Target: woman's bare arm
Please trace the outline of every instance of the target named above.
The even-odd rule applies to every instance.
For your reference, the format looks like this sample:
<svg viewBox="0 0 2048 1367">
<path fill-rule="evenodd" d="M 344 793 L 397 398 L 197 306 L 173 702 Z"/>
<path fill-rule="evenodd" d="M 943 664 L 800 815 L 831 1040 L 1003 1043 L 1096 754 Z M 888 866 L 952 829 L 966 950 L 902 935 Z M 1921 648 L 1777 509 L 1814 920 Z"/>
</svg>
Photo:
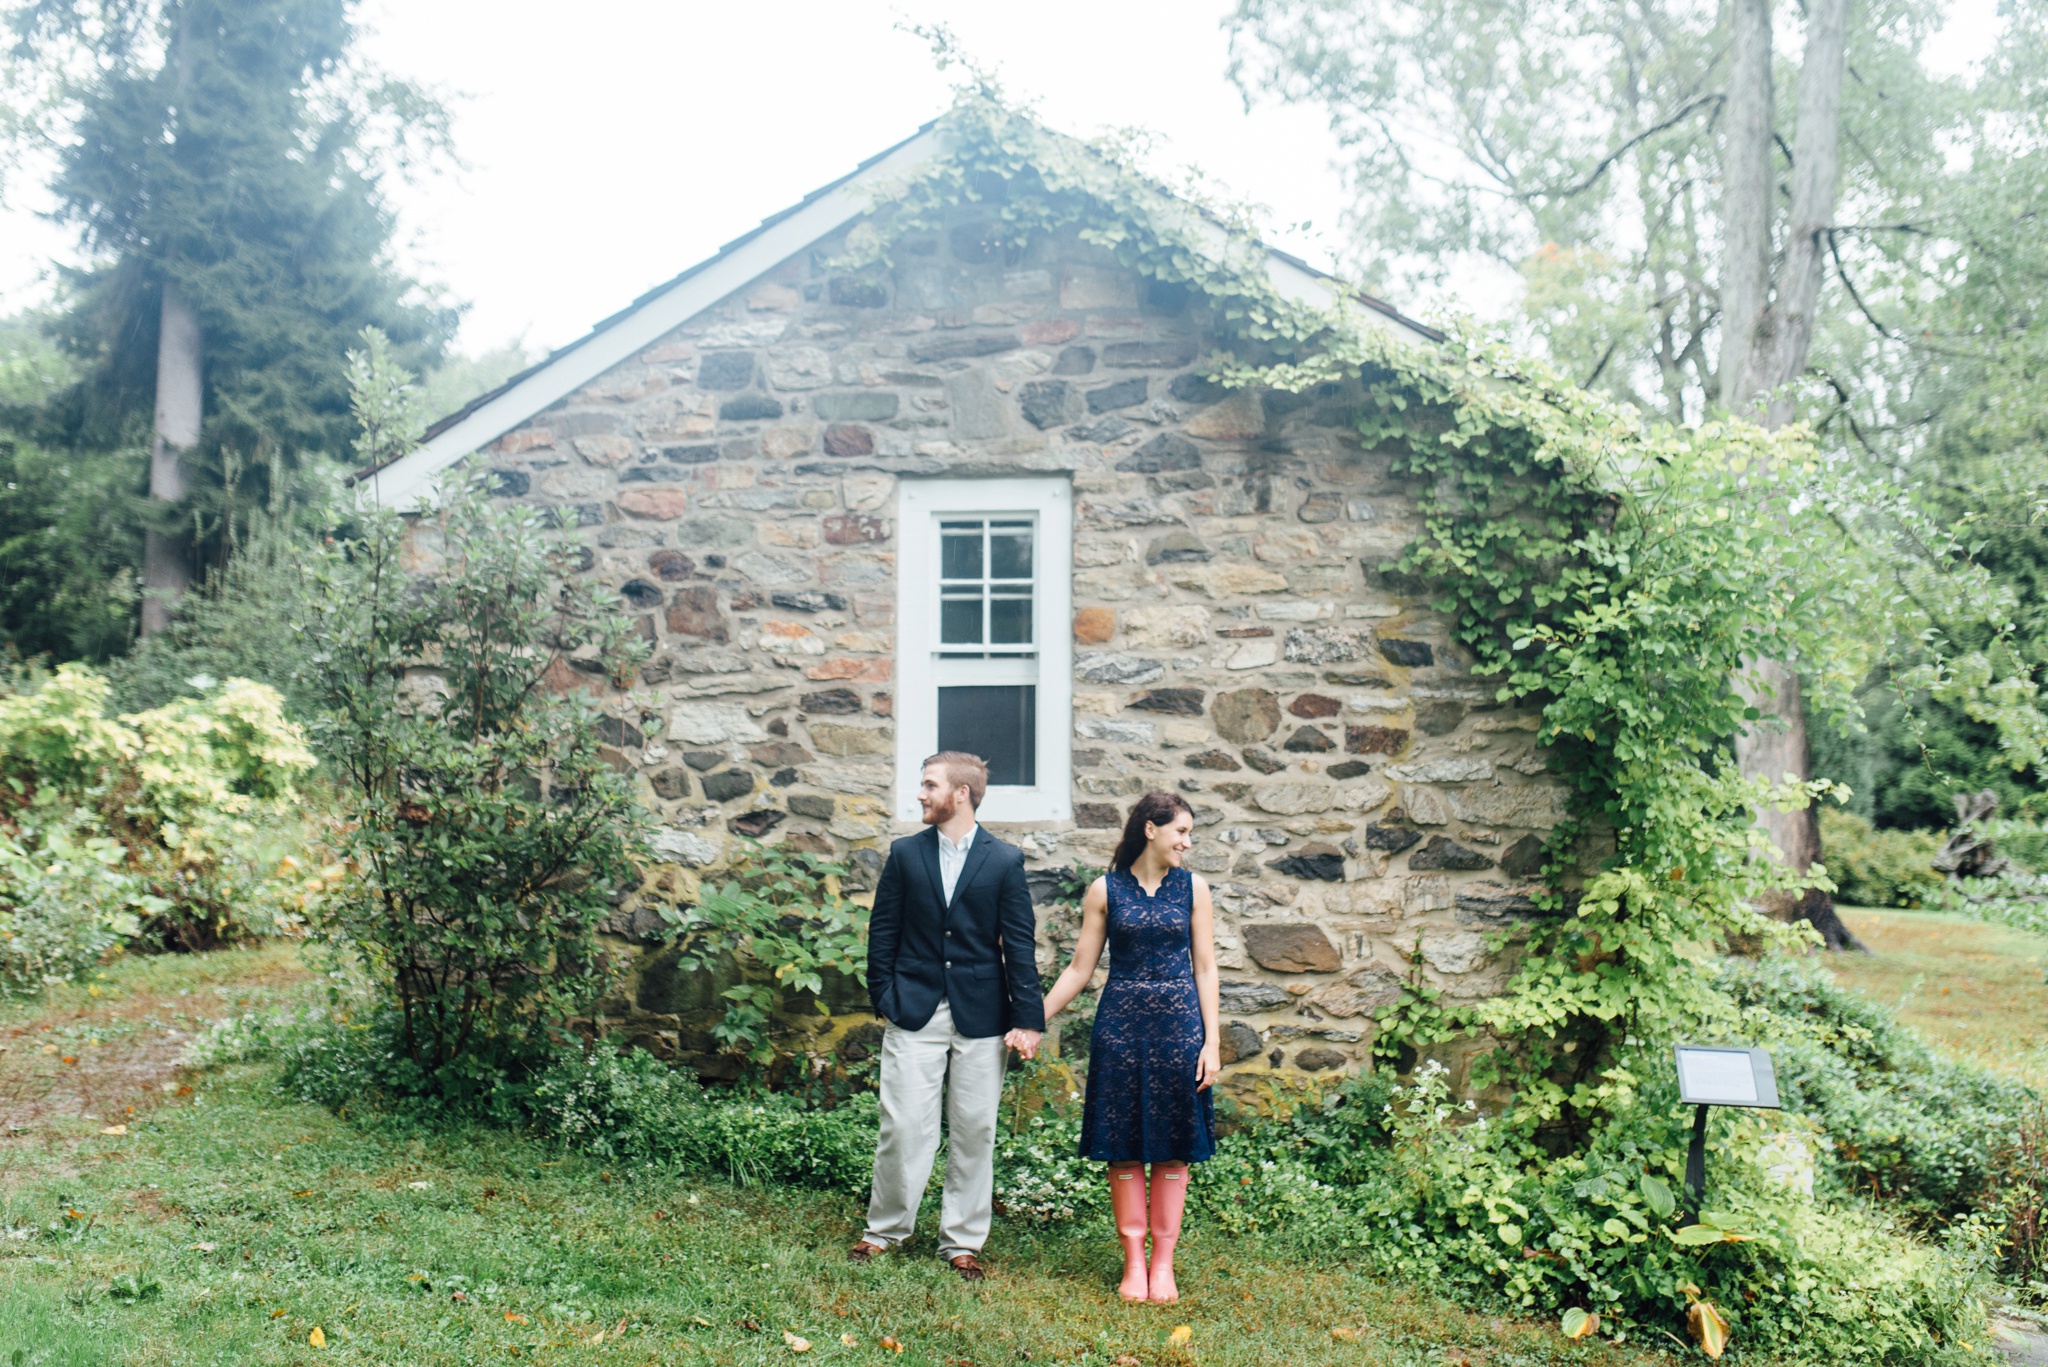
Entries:
<svg viewBox="0 0 2048 1367">
<path fill-rule="evenodd" d="M 1205 879 L 1194 875 L 1192 882 L 1191 953 L 1204 1031 L 1204 1043 L 1198 1062 L 1198 1090 L 1212 1086 L 1220 1072 L 1220 983 L 1213 936 L 1214 912 L 1210 891 Z"/>
<path fill-rule="evenodd" d="M 1098 878 L 1087 889 L 1082 902 L 1082 926 L 1071 961 L 1045 998 L 1046 1018 L 1050 1020 L 1070 1003 L 1087 985 L 1094 975 L 1106 940 L 1107 914 L 1106 879 Z"/>
</svg>

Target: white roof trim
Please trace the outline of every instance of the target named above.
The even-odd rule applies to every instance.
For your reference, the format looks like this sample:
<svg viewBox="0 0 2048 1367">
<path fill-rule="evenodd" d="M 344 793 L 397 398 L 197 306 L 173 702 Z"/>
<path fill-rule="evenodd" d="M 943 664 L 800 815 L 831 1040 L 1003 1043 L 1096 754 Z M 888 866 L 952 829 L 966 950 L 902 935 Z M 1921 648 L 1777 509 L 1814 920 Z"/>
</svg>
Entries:
<svg viewBox="0 0 2048 1367">
<path fill-rule="evenodd" d="M 442 472 L 593 380 L 793 256 L 875 209 L 877 192 L 912 179 L 935 157 L 940 130 L 931 126 L 747 238 L 541 365 L 392 464 L 360 477 L 357 483 L 377 505 L 404 510 L 435 501 Z M 1319 308 L 1332 308 L 1338 302 L 1340 283 L 1279 252 L 1268 249 L 1268 277 L 1284 298 Z M 1357 314 L 1367 323 L 1411 341 L 1435 342 L 1436 336 L 1398 315 L 1366 308 Z M 1229 241 L 1224 228 L 1189 205 L 1190 227 L 1220 252 Z"/>
</svg>

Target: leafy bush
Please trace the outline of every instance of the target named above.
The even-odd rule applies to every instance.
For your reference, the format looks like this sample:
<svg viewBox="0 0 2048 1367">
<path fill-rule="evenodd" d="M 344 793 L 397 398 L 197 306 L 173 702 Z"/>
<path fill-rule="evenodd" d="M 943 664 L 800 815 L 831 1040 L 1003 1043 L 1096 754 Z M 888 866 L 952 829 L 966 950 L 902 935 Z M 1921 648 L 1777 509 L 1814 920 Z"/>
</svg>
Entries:
<svg viewBox="0 0 2048 1367">
<path fill-rule="evenodd" d="M 1980 822 L 1980 828 L 1993 842 L 1998 852 L 2024 871 L 2037 875 L 2048 875 L 2048 827 L 2037 820 L 1995 816 Z"/>
<path fill-rule="evenodd" d="M 124 898 L 125 908 L 144 916 L 146 932 L 175 948 L 202 948 L 277 930 L 295 921 L 303 891 L 291 852 L 301 849 L 304 818 L 297 782 L 314 764 L 299 730 L 285 719 L 276 691 L 248 680 L 194 680 L 196 693 L 150 711 L 108 717 L 109 681 L 84 667 L 67 665 L 23 691 L 0 698 L 0 827 L 13 827 L 15 844 L 39 857 L 44 840 L 63 833 L 96 864 L 112 870 L 102 838 L 120 848 L 119 869 L 139 880 L 140 890 Z M 103 877 L 81 869 L 70 875 L 88 901 L 106 888 Z"/>
<path fill-rule="evenodd" d="M 698 904 L 672 914 L 678 928 L 679 967 L 688 972 L 718 972 L 734 959 L 746 978 L 722 992 L 729 1006 L 712 1032 L 723 1048 L 758 1066 L 773 1062 L 777 1052 L 770 1036 L 771 1017 L 804 993 L 819 1013 L 830 1016 L 825 973 L 859 984 L 866 971 L 865 909 L 840 896 L 845 867 L 748 841 L 748 856 L 730 879 L 703 887 Z M 753 974 L 765 970 L 766 982 Z"/>
<path fill-rule="evenodd" d="M 240 539 L 231 557 L 179 600 L 167 629 L 137 641 L 126 655 L 109 662 L 106 669 L 120 707 L 133 710 L 160 706 L 193 693 L 195 679 L 241 677 L 269 684 L 284 697 L 289 715 L 302 718 L 312 711 L 305 690 L 305 669 L 313 641 L 292 629 L 306 588 L 305 576 L 319 540 L 305 526 L 328 521 L 320 513 L 334 503 L 317 468 L 304 472 L 303 506 L 291 520 L 258 519 Z"/>
<path fill-rule="evenodd" d="M 309 1006 L 261 1011 L 248 1011 L 220 1018 L 186 1045 L 177 1059 L 180 1069 L 204 1070 L 281 1058 L 331 1034 L 341 1018 L 327 1008 Z"/>
<path fill-rule="evenodd" d="M 165 903 L 149 894 L 143 880 L 127 870 L 127 852 L 111 836 L 82 834 L 67 823 L 14 833 L 0 828 L 0 992 L 26 992 L 73 977 L 140 933 L 142 918 L 162 913 Z"/>
<path fill-rule="evenodd" d="M 790 1098 L 770 1095 L 728 1099 L 707 1096 L 690 1072 L 672 1070 L 647 1054 L 596 1049 L 561 1063 L 542 1078 L 533 1092 L 535 1121 L 546 1132 L 590 1152 L 686 1171 L 713 1173 L 742 1185 L 776 1183 L 852 1192 L 864 1191 L 869 1183 L 878 1129 L 877 1104 L 872 1094 L 857 1096 L 833 1110 L 811 1110 Z"/>
<path fill-rule="evenodd" d="M 355 535 L 336 540 L 311 566 L 303 629 L 315 643 L 309 691 L 321 710 L 314 731 L 339 783 L 345 825 L 338 848 L 354 875 L 325 900 L 314 927 L 320 937 L 359 955 L 379 995 L 375 1023 L 394 1053 L 384 1084 L 462 1105 L 486 1102 L 501 1082 L 543 1069 L 562 1047 L 566 1025 L 596 999 L 612 975 L 595 929 L 610 910 L 613 890 L 632 878 L 648 818 L 624 776 L 601 758 L 597 712 L 581 691 L 558 686 L 585 663 L 622 682 L 634 660 L 633 623 L 594 590 L 574 584 L 536 509 L 492 503 L 481 475 L 445 488 L 441 515 L 421 531 L 427 572 L 414 575 L 410 531 L 395 512 L 366 510 Z M 410 429 L 389 426 L 406 381 L 376 340 L 352 361 L 364 459 L 378 461 L 406 448 Z"/>
<path fill-rule="evenodd" d="M 1948 880 L 1933 905 L 1941 910 L 2035 934 L 2048 936 L 2048 877 L 2011 868 L 1993 877 Z"/>
<path fill-rule="evenodd" d="M 521 507 L 494 508 L 473 484 L 456 493 L 445 515 L 445 559 L 437 575 L 412 580 L 401 570 L 405 530 L 396 515 L 372 514 L 359 536 L 338 545 L 315 566 L 310 628 L 322 643 L 313 668 L 323 713 L 315 732 L 340 781 L 346 826 L 339 848 L 356 875 L 325 903 L 316 933 L 359 952 L 395 1015 L 394 1045 L 428 1087 L 452 1094 L 546 1062 L 566 1021 L 588 1008 L 610 977 L 594 929 L 610 910 L 612 890 L 630 877 L 646 817 L 625 778 L 600 759 L 596 710 L 578 693 L 556 693 L 547 678 L 587 643 L 621 667 L 626 623 L 584 591 L 566 586 L 535 511 Z"/>
<path fill-rule="evenodd" d="M 1939 832 L 1878 829 L 1856 814 L 1827 804 L 1820 811 L 1823 856 L 1829 877 L 1836 883 L 1838 900 L 1860 906 L 1917 908 L 1931 905 L 1940 895 L 1944 879 L 1930 866 L 1943 841 Z"/>
<path fill-rule="evenodd" d="M 1969 1066 L 1942 1060 L 1883 1007 L 1835 984 L 1825 971 L 1798 961 L 1771 960 L 1750 964 L 1734 961 L 1723 968 L 1723 981 L 1773 1054 L 1781 1097 L 1788 1111 L 1811 1117 L 1830 1142 L 1822 1166 L 1844 1192 L 1864 1193 L 1895 1203 L 1903 1214 L 1926 1223 L 1949 1221 L 1983 1205 L 2000 1176 L 2002 1152 L 2014 1142 L 2031 1099 L 2026 1089 Z"/>
<path fill-rule="evenodd" d="M 2000 1179 L 1987 1207 L 2005 1232 L 2001 1248 L 2009 1281 L 2021 1294 L 2038 1305 L 2048 1306 L 2048 1104 L 2037 1102 L 2021 1118 L 2016 1135 L 1999 1153 Z"/>
</svg>

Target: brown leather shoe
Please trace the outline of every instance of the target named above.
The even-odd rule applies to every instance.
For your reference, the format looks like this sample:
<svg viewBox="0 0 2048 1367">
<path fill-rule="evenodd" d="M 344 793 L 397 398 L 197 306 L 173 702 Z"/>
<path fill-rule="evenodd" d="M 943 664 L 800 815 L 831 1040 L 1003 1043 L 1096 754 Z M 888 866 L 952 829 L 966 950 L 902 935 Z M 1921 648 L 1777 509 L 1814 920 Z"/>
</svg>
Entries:
<svg viewBox="0 0 2048 1367">
<path fill-rule="evenodd" d="M 975 1255 L 970 1253 L 964 1253 L 949 1260 L 951 1267 L 967 1282 L 978 1282 L 986 1279 L 986 1273 Z"/>
<path fill-rule="evenodd" d="M 884 1246 L 876 1245 L 865 1240 L 854 1243 L 847 1253 L 847 1261 L 852 1264 L 863 1265 L 869 1262 L 877 1254 L 885 1251 Z"/>
</svg>

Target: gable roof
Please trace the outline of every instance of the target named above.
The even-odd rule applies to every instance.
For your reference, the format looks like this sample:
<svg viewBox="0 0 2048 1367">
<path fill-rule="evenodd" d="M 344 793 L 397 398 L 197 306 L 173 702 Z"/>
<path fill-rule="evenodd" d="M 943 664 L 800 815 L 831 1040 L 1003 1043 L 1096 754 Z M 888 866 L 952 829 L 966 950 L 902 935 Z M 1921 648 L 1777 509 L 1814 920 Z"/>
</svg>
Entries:
<svg viewBox="0 0 2048 1367">
<path fill-rule="evenodd" d="M 942 133 L 935 119 L 906 139 L 859 164 L 853 171 L 813 192 L 597 324 L 588 333 L 431 425 L 414 451 L 385 464 L 356 471 L 347 483 L 367 486 L 371 498 L 384 507 L 407 508 L 432 495 L 441 472 L 515 428 L 808 247 L 871 212 L 886 187 L 911 180 L 938 155 Z M 1287 299 L 1319 308 L 1334 305 L 1343 287 L 1336 278 L 1287 253 L 1265 247 L 1270 283 Z M 1367 309 L 1366 320 L 1412 341 L 1441 342 L 1445 335 L 1406 316 L 1384 301 L 1354 292 L 1352 299 Z M 1196 230 L 1211 232 L 1219 252 L 1225 242 L 1225 228 L 1196 212 Z"/>
</svg>

